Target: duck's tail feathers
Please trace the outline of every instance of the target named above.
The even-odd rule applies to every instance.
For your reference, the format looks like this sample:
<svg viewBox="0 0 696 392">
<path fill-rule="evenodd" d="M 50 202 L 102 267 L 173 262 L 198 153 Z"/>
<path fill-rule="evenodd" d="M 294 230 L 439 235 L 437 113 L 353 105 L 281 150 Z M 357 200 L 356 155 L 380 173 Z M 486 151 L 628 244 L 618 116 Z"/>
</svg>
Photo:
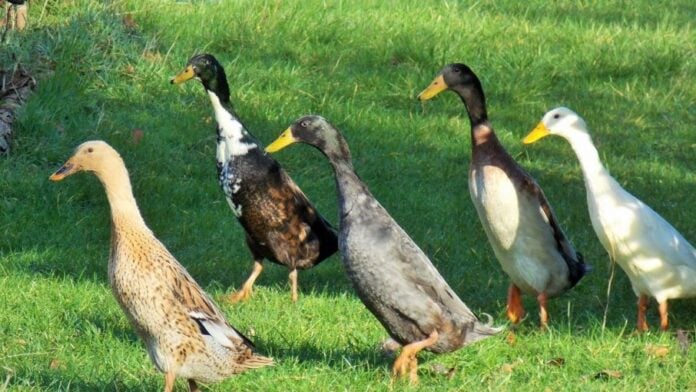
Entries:
<svg viewBox="0 0 696 392">
<path fill-rule="evenodd" d="M 480 321 L 475 321 L 473 327 L 468 332 L 466 336 L 466 345 L 495 335 L 503 331 L 505 327 L 493 327 L 493 317 L 486 313 L 481 314 L 487 318 L 487 322 L 483 323 Z"/>
<path fill-rule="evenodd" d="M 275 365 L 273 358 L 262 356 L 257 354 L 253 354 L 252 356 L 245 359 L 241 365 L 246 369 L 254 369 L 269 366 Z"/>
</svg>

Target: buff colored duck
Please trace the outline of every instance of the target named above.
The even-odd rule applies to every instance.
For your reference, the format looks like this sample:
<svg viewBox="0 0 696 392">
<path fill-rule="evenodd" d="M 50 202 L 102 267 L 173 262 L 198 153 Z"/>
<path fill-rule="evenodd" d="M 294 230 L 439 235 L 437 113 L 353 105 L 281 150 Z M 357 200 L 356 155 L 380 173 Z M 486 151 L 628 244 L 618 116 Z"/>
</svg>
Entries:
<svg viewBox="0 0 696 392">
<path fill-rule="evenodd" d="M 561 295 L 576 285 L 589 269 L 564 233 L 540 186 L 508 153 L 499 141 L 488 118 L 484 93 L 479 79 L 469 67 L 463 64 L 452 64 L 444 67 L 431 84 L 418 97 L 422 101 L 431 99 L 441 92 L 450 89 L 458 95 L 466 107 L 471 124 L 472 156 L 469 172 L 469 188 L 471 197 L 485 232 L 497 258 L 512 282 L 508 290 L 507 313 L 509 319 L 514 325 L 523 318 L 525 313 L 520 294 L 525 293 L 536 297 L 540 308 L 540 326 L 545 329 L 548 322 L 547 299 Z"/>
<path fill-rule="evenodd" d="M 173 391 L 176 377 L 187 379 L 190 391 L 198 391 L 197 382 L 216 382 L 245 370 L 273 365 L 272 359 L 256 354 L 252 343 L 225 320 L 223 313 L 156 237 L 144 222 L 133 195 L 127 169 L 121 157 L 113 148 L 103 141 L 88 141 L 79 146 L 71 158 L 49 178 L 53 181 L 60 181 L 66 177 L 81 171 L 93 172 L 104 186 L 111 209 L 112 231 L 109 264 L 109 279 L 114 296 L 138 334 L 143 340 L 152 361 L 158 370 L 165 374 L 165 392 Z"/>
<path fill-rule="evenodd" d="M 423 252 L 394 220 L 375 198 L 354 171 L 350 152 L 346 141 L 337 129 L 320 116 L 307 116 L 298 120 L 275 141 L 267 147 L 267 151 L 276 152 L 293 143 L 299 142 L 308 144 L 320 150 L 330 161 L 335 174 L 340 211 L 339 247 L 347 275 L 361 300 L 383 326 L 394 340 L 403 347 L 393 366 L 393 376 L 402 377 L 408 374 L 413 383 L 417 382 L 417 353 L 423 349 L 438 353 L 450 352 L 477 341 L 497 334 L 502 330 L 480 322 L 464 303 L 454 292 Z"/>
<path fill-rule="evenodd" d="M 696 250 L 674 227 L 651 208 L 624 189 L 609 173 L 600 160 L 598 152 L 593 143 L 584 120 L 569 108 L 559 107 L 548 112 L 534 130 L 522 141 L 527 145 L 549 135 L 558 135 L 567 140 L 576 154 L 583 172 L 589 213 L 593 227 L 600 241 L 606 250 L 628 276 L 638 300 L 637 330 L 648 331 L 646 312 L 650 298 L 655 298 L 659 305 L 660 325 L 662 330 L 668 330 L 668 299 L 696 297 Z"/>
<path fill-rule="evenodd" d="M 311 268 L 335 253 L 337 249 L 337 238 L 334 229 L 317 211 L 297 185 L 286 173 L 276 160 L 264 152 L 262 144 L 249 132 L 239 119 L 232 107 L 227 79 L 224 69 L 215 57 L 209 54 L 192 56 L 184 70 L 171 80 L 171 84 L 179 84 L 194 79 L 199 80 L 207 93 L 213 107 L 217 124 L 217 148 L 216 157 L 219 183 L 234 214 L 246 232 L 246 242 L 252 254 L 254 262 L 252 272 L 239 291 L 229 296 L 231 302 L 245 301 L 251 296 L 254 283 L 262 271 L 264 258 L 290 269 L 289 277 L 292 302 L 298 301 L 297 270 Z"/>
</svg>

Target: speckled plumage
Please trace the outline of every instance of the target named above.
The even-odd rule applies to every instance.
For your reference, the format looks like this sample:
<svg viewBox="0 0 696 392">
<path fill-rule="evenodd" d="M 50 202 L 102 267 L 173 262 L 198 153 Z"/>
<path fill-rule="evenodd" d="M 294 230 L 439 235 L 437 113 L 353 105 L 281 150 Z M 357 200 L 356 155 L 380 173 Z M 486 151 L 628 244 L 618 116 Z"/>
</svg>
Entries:
<svg viewBox="0 0 696 392">
<path fill-rule="evenodd" d="M 254 270 L 240 291 L 231 297 L 233 301 L 246 299 L 251 293 L 253 283 L 262 269 L 262 262 L 264 258 L 289 268 L 293 302 L 297 297 L 296 270 L 314 267 L 337 251 L 337 238 L 334 229 L 316 210 L 304 194 L 278 163 L 263 150 L 262 145 L 243 125 L 232 108 L 227 80 L 223 67 L 211 54 L 196 55 L 189 60 L 186 70 L 171 81 L 175 83 L 182 83 L 192 78 L 200 80 L 209 96 L 214 111 L 217 124 L 217 144 L 216 157 L 219 183 L 233 212 L 245 230 L 247 244 L 253 256 L 255 264 Z"/>
<path fill-rule="evenodd" d="M 50 179 L 57 181 L 79 171 L 92 171 L 104 185 L 111 209 L 112 223 L 111 250 L 109 260 L 109 280 L 115 297 L 139 336 L 143 339 L 150 357 L 157 369 L 168 375 L 165 390 L 172 390 L 174 376 L 189 379 L 194 390 L 196 381 L 215 382 L 248 369 L 271 365 L 273 360 L 254 353 L 252 343 L 228 323 L 220 310 L 149 229 L 142 218 L 132 193 L 128 172 L 119 154 L 107 144 L 101 141 L 90 141 L 79 146 L 73 156 Z"/>
<path fill-rule="evenodd" d="M 463 64 L 451 64 L 444 68 L 429 87 L 418 96 L 422 100 L 429 99 L 449 88 L 459 95 L 467 110 L 471 124 L 472 158 L 469 170 L 469 187 L 471 198 L 492 248 L 503 269 L 512 281 L 508 303 L 508 316 L 513 323 L 519 322 L 524 313 L 519 296 L 520 291 L 537 297 L 540 305 L 540 316 L 542 328 L 547 324 L 546 299 L 560 295 L 575 286 L 589 269 L 562 230 L 554 213 L 539 185 L 507 152 L 498 139 L 488 119 L 483 91 L 480 81 L 470 68 Z"/>
<path fill-rule="evenodd" d="M 347 274 L 360 299 L 382 324 L 394 340 L 403 345 L 408 345 L 427 340 L 434 332 L 436 337 L 432 343 L 422 348 L 439 353 L 453 351 L 465 345 L 495 334 L 501 330 L 481 323 L 452 290 L 423 252 L 401 228 L 373 196 L 354 171 L 348 146 L 338 131 L 324 119 L 318 116 L 308 116 L 299 120 L 278 139 L 280 144 L 269 144 L 269 151 L 277 150 L 275 146 L 283 147 L 282 139 L 302 142 L 315 146 L 327 156 L 335 172 L 340 209 L 339 247 Z"/>
</svg>

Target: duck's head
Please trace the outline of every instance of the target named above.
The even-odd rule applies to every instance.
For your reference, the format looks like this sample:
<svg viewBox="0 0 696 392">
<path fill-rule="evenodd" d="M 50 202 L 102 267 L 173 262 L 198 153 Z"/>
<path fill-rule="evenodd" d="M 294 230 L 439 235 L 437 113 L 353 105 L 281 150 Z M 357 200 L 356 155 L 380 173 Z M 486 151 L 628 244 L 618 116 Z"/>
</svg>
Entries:
<svg viewBox="0 0 696 392">
<path fill-rule="evenodd" d="M 295 143 L 303 143 L 311 145 L 323 152 L 330 160 L 350 160 L 350 153 L 345 140 L 337 129 L 324 118 L 316 115 L 303 116 L 297 120 L 279 136 L 276 140 L 266 147 L 266 152 L 273 153 L 279 151 L 288 146 Z"/>
<path fill-rule="evenodd" d="M 184 70 L 169 80 L 171 84 L 181 84 L 191 79 L 195 79 L 201 82 L 207 90 L 217 92 L 223 86 L 227 89 L 226 75 L 223 67 L 213 55 L 209 54 L 201 54 L 193 56 L 189 59 Z"/>
<path fill-rule="evenodd" d="M 459 63 L 451 64 L 444 67 L 429 86 L 418 95 L 418 99 L 422 101 L 428 100 L 434 97 L 443 91 L 450 89 L 455 89 L 459 91 L 474 88 L 481 88 L 479 80 L 471 69 L 467 65 Z"/>
<path fill-rule="evenodd" d="M 571 110 L 565 107 L 558 107 L 547 112 L 539 123 L 523 140 L 523 144 L 531 144 L 549 135 L 557 135 L 569 139 L 575 134 L 581 133 L 586 134 L 588 133 L 585 121 L 581 117 Z"/>
<path fill-rule="evenodd" d="M 94 172 L 98 175 L 107 172 L 108 168 L 115 162 L 121 161 L 121 158 L 117 151 L 105 142 L 97 140 L 98 141 L 89 141 L 78 146 L 72 156 L 54 173 L 48 178 L 52 181 L 59 181 L 71 175 L 81 171 L 87 171 Z"/>
</svg>

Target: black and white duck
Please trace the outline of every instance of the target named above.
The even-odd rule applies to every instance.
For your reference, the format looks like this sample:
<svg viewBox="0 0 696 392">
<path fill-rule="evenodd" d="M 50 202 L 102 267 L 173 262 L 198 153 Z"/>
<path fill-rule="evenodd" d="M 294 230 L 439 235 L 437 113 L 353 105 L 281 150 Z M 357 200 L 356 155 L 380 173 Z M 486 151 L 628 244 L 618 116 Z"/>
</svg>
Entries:
<svg viewBox="0 0 696 392">
<path fill-rule="evenodd" d="M 316 210 L 304 194 L 277 162 L 263 150 L 263 146 L 245 127 L 234 112 L 230 100 L 230 93 L 224 69 L 214 56 L 207 54 L 192 56 L 185 69 L 171 80 L 171 84 L 180 84 L 192 79 L 199 80 L 209 96 L 217 123 L 217 164 L 218 180 L 232 211 L 246 232 L 246 242 L 253 256 L 254 264 L 252 272 L 240 290 L 229 297 L 232 302 L 248 299 L 252 292 L 253 284 L 262 271 L 264 258 L 289 268 L 292 302 L 297 301 L 297 270 L 311 268 L 335 253 L 337 249 L 337 237 L 334 229 Z"/>
<path fill-rule="evenodd" d="M 469 67 L 463 64 L 452 64 L 444 67 L 431 84 L 418 97 L 422 101 L 431 99 L 441 92 L 449 89 L 458 94 L 467 109 L 471 125 L 472 157 L 469 172 L 469 187 L 471 198 L 492 248 L 502 267 L 512 281 L 508 291 L 507 306 L 507 316 L 513 324 L 518 323 L 525 315 L 521 299 L 521 293 L 535 296 L 539 304 L 541 328 L 545 328 L 548 322 L 547 299 L 561 295 L 576 285 L 589 269 L 562 230 L 555 215 L 540 186 L 508 153 L 498 139 L 488 118 L 483 90 L 479 79 Z"/>
<path fill-rule="evenodd" d="M 502 330 L 480 322 L 449 286 L 424 253 L 394 220 L 373 196 L 354 170 L 348 145 L 340 132 L 323 118 L 318 116 L 307 116 L 298 120 L 265 150 L 275 152 L 293 143 L 299 142 L 309 144 L 320 150 L 329 160 L 333 168 L 336 180 L 340 212 L 339 247 L 347 275 L 360 299 L 386 329 L 392 338 L 404 347 L 393 365 L 393 374 L 399 378 L 409 373 L 412 382 L 417 382 L 417 353 L 423 349 L 438 353 L 451 352 L 463 346 L 496 334 Z"/>
</svg>

